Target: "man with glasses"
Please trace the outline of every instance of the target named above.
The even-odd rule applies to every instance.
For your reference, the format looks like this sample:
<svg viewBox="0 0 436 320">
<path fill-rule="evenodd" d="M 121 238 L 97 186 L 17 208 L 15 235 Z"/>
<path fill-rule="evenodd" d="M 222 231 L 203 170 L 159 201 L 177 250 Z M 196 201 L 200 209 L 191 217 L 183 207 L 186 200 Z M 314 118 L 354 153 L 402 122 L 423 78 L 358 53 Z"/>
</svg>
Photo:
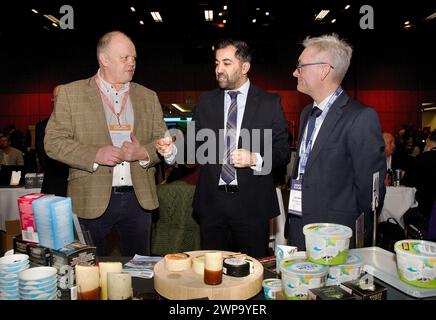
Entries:
<svg viewBox="0 0 436 320">
<path fill-rule="evenodd" d="M 373 174 L 378 172 L 380 177 L 384 177 L 386 170 L 386 163 L 384 155 L 384 142 L 377 113 L 372 109 L 349 97 L 341 87 L 341 83 L 348 69 L 352 54 L 351 46 L 335 34 L 313 38 L 307 37 L 302 44 L 305 48 L 299 57 L 293 76 L 298 80 L 297 90 L 310 96 L 314 101 L 304 108 L 301 115 L 298 139 L 298 157 L 292 172 L 292 182 L 288 221 L 288 243 L 302 249 L 305 245 L 304 236 L 302 230 L 304 225 L 311 223 L 335 223 L 348 226 L 353 230 L 353 237 L 350 243 L 351 248 L 355 245 L 356 229 L 356 221 L 364 222 L 364 232 L 357 237 L 369 245 L 372 234 L 372 215 L 371 208 L 373 183 Z M 384 199 L 384 190 L 383 179 L 379 179 L 380 200 Z"/>
</svg>

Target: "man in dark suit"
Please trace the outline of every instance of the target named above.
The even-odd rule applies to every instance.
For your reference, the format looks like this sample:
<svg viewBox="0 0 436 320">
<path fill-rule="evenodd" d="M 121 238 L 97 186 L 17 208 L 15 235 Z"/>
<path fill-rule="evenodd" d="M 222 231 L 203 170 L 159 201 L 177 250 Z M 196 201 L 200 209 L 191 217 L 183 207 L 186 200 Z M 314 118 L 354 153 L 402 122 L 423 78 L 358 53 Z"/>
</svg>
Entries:
<svg viewBox="0 0 436 320">
<path fill-rule="evenodd" d="M 416 199 L 418 202 L 419 211 L 428 219 L 430 218 L 431 212 L 436 200 L 436 129 L 429 136 L 426 141 L 424 152 L 416 157 L 413 161 L 410 170 L 405 173 L 404 181 L 407 186 L 416 187 L 417 190 L 416 195 Z"/>
<path fill-rule="evenodd" d="M 350 243 L 351 248 L 355 245 L 356 221 L 364 213 L 364 238 L 366 244 L 371 243 L 372 229 L 372 218 L 371 207 L 374 173 L 379 172 L 379 199 L 384 200 L 385 189 L 383 181 L 386 170 L 386 160 L 384 154 L 384 142 L 377 113 L 372 109 L 349 97 L 340 86 L 349 66 L 352 54 L 351 46 L 334 34 L 313 38 L 307 38 L 303 43 L 304 49 L 300 56 L 295 70 L 293 74 L 298 80 L 297 90 L 310 96 L 315 101 L 304 108 L 301 114 L 297 153 L 298 157 L 292 173 L 293 181 L 301 184 L 301 198 L 299 210 L 289 213 L 288 226 L 288 243 L 302 249 L 306 246 L 302 230 L 305 224 L 330 222 L 348 226 L 353 230 L 353 237 Z"/>
<path fill-rule="evenodd" d="M 67 196 L 67 191 L 69 168 L 66 164 L 62 163 L 51 158 L 46 154 L 44 146 L 45 129 L 49 119 L 48 117 L 35 125 L 35 145 L 38 158 L 44 173 L 44 177 L 41 189 L 41 193 L 50 194 L 54 194 L 58 196 Z M 53 91 L 52 104 L 53 106 L 59 90 L 60 86 L 56 86 Z"/>
<path fill-rule="evenodd" d="M 280 214 L 271 169 L 287 164 L 290 157 L 290 147 L 288 143 L 287 125 L 283 112 L 279 95 L 268 93 L 252 85 L 248 78 L 252 58 L 246 42 L 233 40 L 222 40 L 215 47 L 215 72 L 219 88 L 201 95 L 194 114 L 195 128 L 198 135 L 204 129 L 212 130 L 216 138 L 214 142 L 207 141 L 218 151 L 212 160 L 204 162 L 198 157 L 201 150 L 197 148 L 197 160 L 201 165 L 199 177 L 193 202 L 193 206 L 199 217 L 201 234 L 201 244 L 203 249 L 217 249 L 243 252 L 255 257 L 268 255 L 269 227 L 269 219 Z M 212 151 L 208 150 L 207 156 L 211 157 Z"/>
</svg>

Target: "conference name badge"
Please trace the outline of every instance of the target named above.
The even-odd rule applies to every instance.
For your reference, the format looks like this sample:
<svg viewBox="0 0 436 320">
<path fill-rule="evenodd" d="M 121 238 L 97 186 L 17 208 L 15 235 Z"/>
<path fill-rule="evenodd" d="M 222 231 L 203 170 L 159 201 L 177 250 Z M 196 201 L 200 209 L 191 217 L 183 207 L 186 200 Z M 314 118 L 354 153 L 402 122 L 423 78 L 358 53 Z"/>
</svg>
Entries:
<svg viewBox="0 0 436 320">
<path fill-rule="evenodd" d="M 291 187 L 289 200 L 288 213 L 299 216 L 302 216 L 302 180 L 300 180 L 292 179 L 291 183 Z"/>
<path fill-rule="evenodd" d="M 130 134 L 132 132 L 130 124 L 122 125 L 115 124 L 111 124 L 109 127 L 111 137 L 113 145 L 120 148 L 125 141 L 130 142 L 131 142 Z"/>
</svg>

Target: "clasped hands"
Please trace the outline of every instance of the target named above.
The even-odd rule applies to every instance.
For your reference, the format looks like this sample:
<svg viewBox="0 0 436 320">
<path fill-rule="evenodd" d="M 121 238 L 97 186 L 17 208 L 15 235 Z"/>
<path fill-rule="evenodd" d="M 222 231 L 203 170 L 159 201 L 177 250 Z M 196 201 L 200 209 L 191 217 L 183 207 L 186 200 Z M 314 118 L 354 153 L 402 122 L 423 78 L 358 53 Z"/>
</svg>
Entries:
<svg viewBox="0 0 436 320">
<path fill-rule="evenodd" d="M 114 166 L 124 161 L 133 161 L 142 160 L 147 161 L 149 160 L 149 156 L 145 148 L 141 146 L 139 142 L 132 132 L 130 136 L 132 142 L 125 141 L 121 147 L 112 146 L 110 145 L 99 148 L 97 152 L 95 162 L 100 165 Z M 163 155 L 170 153 L 172 149 L 171 150 L 172 138 L 162 138 L 155 141 L 155 146 L 158 152 Z"/>
<path fill-rule="evenodd" d="M 257 159 L 255 154 L 245 149 L 237 149 L 232 152 L 231 156 L 232 162 L 235 168 L 242 168 L 255 166 L 257 162 Z"/>
</svg>

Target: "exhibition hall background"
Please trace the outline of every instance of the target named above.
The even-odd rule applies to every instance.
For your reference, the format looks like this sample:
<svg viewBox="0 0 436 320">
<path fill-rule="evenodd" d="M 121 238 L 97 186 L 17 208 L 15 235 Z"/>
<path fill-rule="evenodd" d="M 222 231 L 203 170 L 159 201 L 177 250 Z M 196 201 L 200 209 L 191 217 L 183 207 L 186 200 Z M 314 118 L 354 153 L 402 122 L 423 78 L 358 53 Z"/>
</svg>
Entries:
<svg viewBox="0 0 436 320">
<path fill-rule="evenodd" d="M 203 22 L 193 23 L 194 13 L 184 22 L 179 19 L 180 27 L 174 22 L 167 22 L 177 10 L 162 0 L 164 22 L 156 27 L 146 7 L 141 2 L 129 1 L 136 6 L 136 12 L 143 10 L 144 19 L 139 14 L 130 12 L 128 1 L 122 1 L 109 11 L 102 1 L 96 1 L 91 7 L 83 8 L 84 1 L 71 2 L 74 9 L 75 27 L 71 30 L 49 27 L 44 28 L 44 19 L 30 11 L 37 1 L 28 4 L 11 4 L 1 9 L 0 57 L 0 129 L 13 123 L 22 131 L 51 114 L 51 91 L 56 85 L 93 76 L 98 68 L 95 52 L 95 47 L 99 37 L 107 31 L 119 29 L 131 36 L 137 48 L 138 58 L 134 81 L 144 85 L 156 91 L 162 104 L 185 103 L 194 105 L 201 92 L 216 88 L 212 45 L 219 38 L 228 36 L 245 39 L 253 48 L 253 61 L 250 76 L 252 83 L 266 90 L 280 94 L 290 130 L 295 135 L 298 129 L 298 117 L 303 107 L 310 101 L 308 97 L 296 91 L 296 80 L 292 75 L 296 61 L 302 49 L 301 42 L 308 35 L 314 36 L 334 32 L 349 40 L 355 51 L 349 71 L 343 85 L 348 94 L 378 111 L 383 131 L 397 132 L 403 124 L 411 124 L 419 128 L 426 126 L 436 128 L 435 111 L 421 112 L 424 105 L 436 102 L 435 54 L 429 45 L 434 39 L 436 29 L 434 20 L 424 22 L 425 8 L 415 14 L 412 28 L 404 28 L 402 18 L 407 19 L 405 11 L 398 11 L 397 17 L 388 10 L 388 6 L 378 7 L 374 1 L 374 29 L 362 29 L 359 25 L 359 6 L 354 4 L 354 13 L 347 16 L 345 11 L 337 10 L 337 23 L 316 24 L 310 18 L 305 20 L 304 16 L 310 17 L 319 1 L 307 1 L 315 7 L 299 5 L 282 7 L 270 5 L 268 9 L 265 1 L 251 1 L 258 11 L 270 10 L 269 16 L 275 18 L 266 23 L 255 25 L 249 17 L 251 5 L 249 1 L 212 1 L 217 6 L 225 2 L 230 3 L 225 26 Z M 338 8 L 351 1 L 333 1 L 334 5 Z M 411 7 L 425 5 L 424 1 L 417 1 Z M 62 5 L 62 0 L 57 6 L 52 4 L 52 12 Z M 185 1 L 194 7 L 198 1 Z M 247 21 L 234 17 L 240 13 Z M 137 23 L 139 19 L 143 19 L 144 25 Z M 183 16 L 187 10 L 180 9 Z M 196 14 L 202 18 L 199 9 Z"/>
</svg>

